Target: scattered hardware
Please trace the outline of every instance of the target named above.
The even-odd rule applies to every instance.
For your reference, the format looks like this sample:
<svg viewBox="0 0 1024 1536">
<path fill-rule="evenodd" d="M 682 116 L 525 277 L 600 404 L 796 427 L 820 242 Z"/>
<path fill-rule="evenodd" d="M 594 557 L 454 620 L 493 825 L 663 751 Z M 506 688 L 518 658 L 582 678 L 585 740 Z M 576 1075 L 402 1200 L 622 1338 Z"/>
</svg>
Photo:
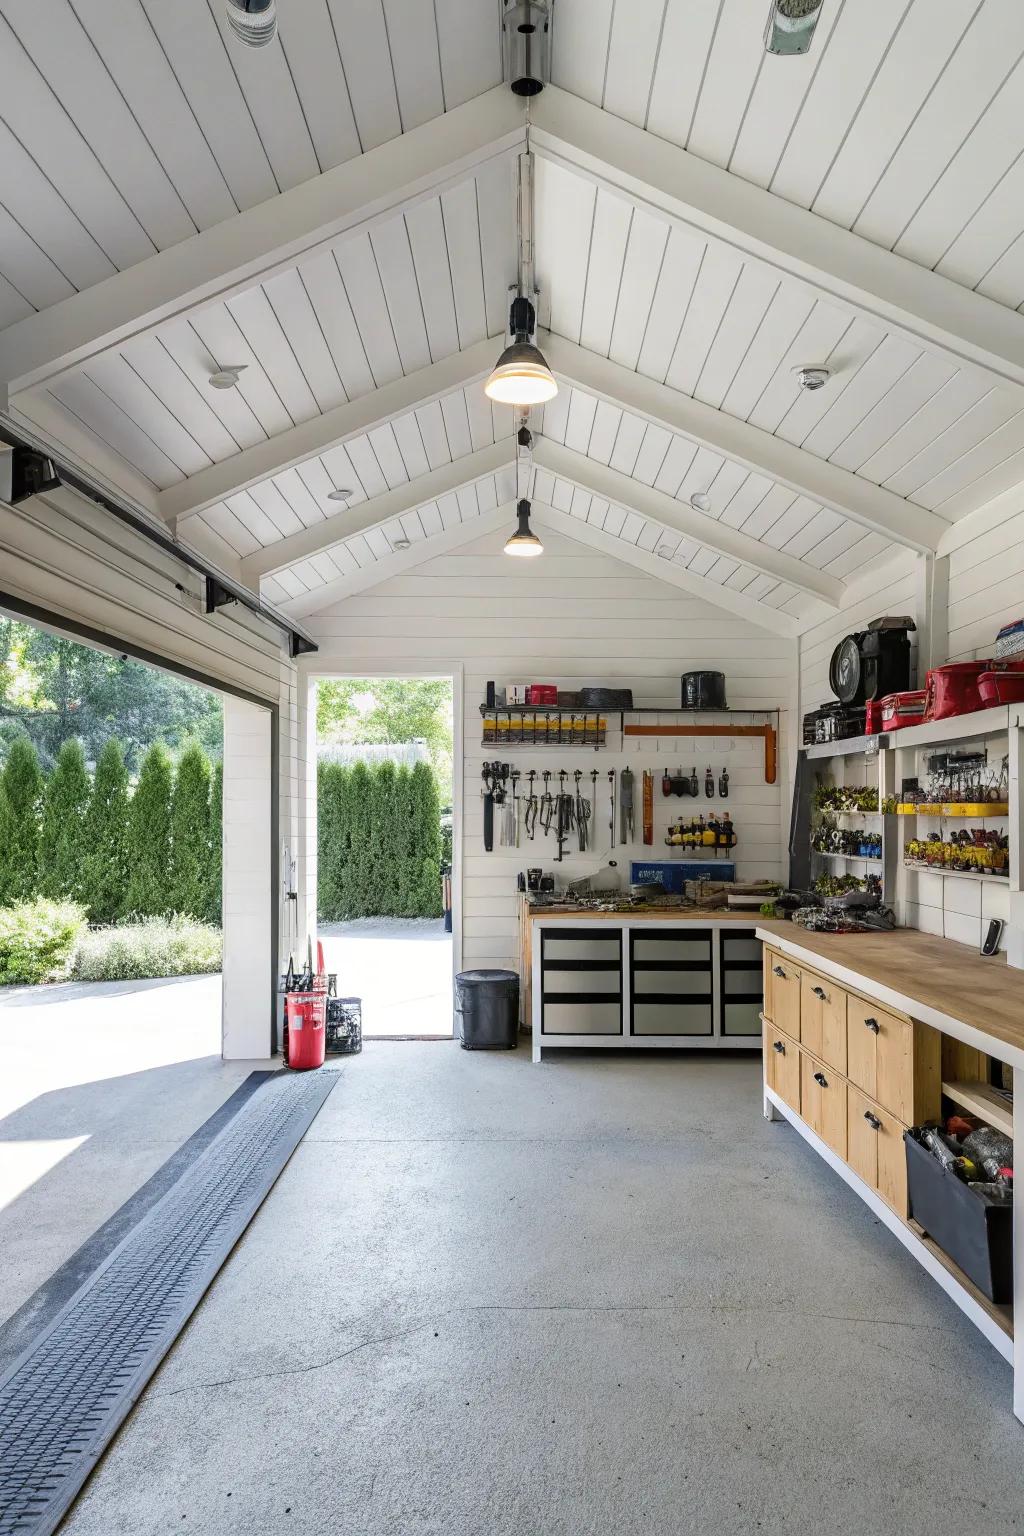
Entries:
<svg viewBox="0 0 1024 1536">
<path fill-rule="evenodd" d="M 878 811 L 878 793 L 875 787 L 836 786 L 818 781 L 813 792 L 813 804 L 817 810 L 839 813 L 873 813 Z"/>
<path fill-rule="evenodd" d="M 933 814 L 948 817 L 977 817 L 1007 815 L 1009 808 L 1009 763 L 1007 755 L 1001 758 L 997 766 L 989 765 L 987 752 L 983 751 L 935 754 L 927 760 L 927 778 L 923 787 L 917 778 L 903 779 L 896 809 L 900 815 Z"/>
<path fill-rule="evenodd" d="M 711 815 L 707 820 L 702 816 L 686 823 L 680 821 L 670 825 L 664 841 L 667 845 L 688 850 L 700 850 L 706 854 L 726 852 L 737 844 L 737 833 L 727 811 L 721 819 Z"/>
<path fill-rule="evenodd" d="M 904 845 L 904 861 L 907 867 L 934 870 L 1001 876 L 1009 875 L 1009 834 L 992 828 L 975 827 L 951 831 L 946 839 L 937 831 L 922 839 L 910 839 Z"/>
<path fill-rule="evenodd" d="M 355 1054 L 362 1050 L 362 1027 L 361 1000 L 357 998 L 339 998 L 331 996 L 327 1000 L 325 1050 L 327 1055 Z"/>
<path fill-rule="evenodd" d="M 841 827 L 829 816 L 825 814 L 811 832 L 811 847 L 814 852 L 853 858 L 882 860 L 882 838 L 879 832 Z"/>
</svg>

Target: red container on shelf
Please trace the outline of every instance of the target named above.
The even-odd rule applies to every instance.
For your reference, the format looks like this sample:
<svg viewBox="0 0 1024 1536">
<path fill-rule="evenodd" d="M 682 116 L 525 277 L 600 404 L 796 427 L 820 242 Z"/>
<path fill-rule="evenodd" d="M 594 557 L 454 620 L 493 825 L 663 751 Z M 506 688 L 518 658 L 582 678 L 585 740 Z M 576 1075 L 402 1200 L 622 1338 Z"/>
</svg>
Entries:
<svg viewBox="0 0 1024 1536">
<path fill-rule="evenodd" d="M 527 687 L 527 701 L 528 705 L 549 706 L 556 706 L 558 699 L 558 690 L 556 685 L 538 684 L 532 684 Z"/>
<path fill-rule="evenodd" d="M 927 690 L 914 690 L 895 693 L 887 696 L 876 703 L 881 716 L 880 729 L 888 732 L 900 729 L 907 726 L 921 723 L 925 718 L 927 699 Z"/>
<path fill-rule="evenodd" d="M 870 736 L 878 733 L 883 729 L 882 720 L 882 699 L 867 700 L 865 704 L 865 734 Z"/>
<path fill-rule="evenodd" d="M 979 678 L 978 687 L 983 708 L 1004 704 L 1024 702 L 1024 668 L 985 671 Z"/>
<path fill-rule="evenodd" d="M 982 673 L 991 670 L 991 662 L 987 659 L 980 661 L 952 663 L 928 671 L 926 681 L 927 705 L 926 716 L 927 720 L 937 720 L 975 711 L 983 708 L 978 686 L 978 681 Z"/>
</svg>

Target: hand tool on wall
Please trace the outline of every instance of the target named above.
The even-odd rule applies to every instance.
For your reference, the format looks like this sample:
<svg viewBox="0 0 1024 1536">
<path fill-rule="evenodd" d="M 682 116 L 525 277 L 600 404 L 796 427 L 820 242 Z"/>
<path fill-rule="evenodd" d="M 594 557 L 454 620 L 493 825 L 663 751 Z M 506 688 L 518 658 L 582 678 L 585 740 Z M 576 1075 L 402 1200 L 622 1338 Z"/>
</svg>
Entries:
<svg viewBox="0 0 1024 1536">
<path fill-rule="evenodd" d="M 673 778 L 667 766 L 663 771 L 662 780 L 662 796 L 668 798 L 673 792 Z"/>
<path fill-rule="evenodd" d="M 484 847 L 487 852 L 493 851 L 494 841 L 493 837 L 494 827 L 494 784 L 490 763 L 485 763 L 481 771 L 481 776 L 484 786 L 482 793 L 483 797 L 483 825 Z"/>
<path fill-rule="evenodd" d="M 591 780 L 591 788 L 589 822 L 590 838 L 591 844 L 596 840 L 597 812 L 597 791 L 598 769 L 593 769 L 590 774 Z"/>
<path fill-rule="evenodd" d="M 649 846 L 653 845 L 653 814 L 654 792 L 654 775 L 652 770 L 643 770 L 642 789 L 643 805 L 642 809 L 643 821 L 643 839 L 644 845 Z"/>
<path fill-rule="evenodd" d="M 706 768 L 704 783 L 704 790 L 706 798 L 714 798 L 715 790 L 715 783 L 712 769 L 710 765 Z"/>
<path fill-rule="evenodd" d="M 719 796 L 723 798 L 727 798 L 729 793 L 729 776 L 728 769 L 724 767 L 723 768 L 719 778 L 718 789 Z"/>
<path fill-rule="evenodd" d="M 586 852 L 589 841 L 589 828 L 590 807 L 589 803 L 583 795 L 581 789 L 582 771 L 577 769 L 573 775 L 575 783 L 574 814 L 579 852 Z"/>
<path fill-rule="evenodd" d="M 535 835 L 538 809 L 538 803 L 534 788 L 536 774 L 536 770 L 529 770 L 528 775 L 528 794 L 525 805 L 524 816 L 524 828 L 527 838 L 532 841 Z"/>
<path fill-rule="evenodd" d="M 691 775 L 689 781 L 689 792 L 692 797 L 698 796 L 699 790 L 698 776 L 695 766 L 691 770 Z"/>
<path fill-rule="evenodd" d="M 562 862 L 564 858 L 564 847 L 572 827 L 574 818 L 574 805 L 573 796 L 565 791 L 565 782 L 568 775 L 563 769 L 559 774 L 559 791 L 556 802 L 556 830 L 558 849 L 555 860 Z"/>
<path fill-rule="evenodd" d="M 634 776 L 628 765 L 619 774 L 620 840 L 624 846 L 634 841 Z"/>
<path fill-rule="evenodd" d="M 616 796 L 616 771 L 612 768 L 608 771 L 609 793 L 609 804 L 610 848 L 614 849 L 616 842 L 617 801 Z"/>
<path fill-rule="evenodd" d="M 555 802 L 550 790 L 551 772 L 545 769 L 542 776 L 543 780 L 543 791 L 540 798 L 538 819 L 545 838 L 550 833 L 555 807 Z"/>
</svg>

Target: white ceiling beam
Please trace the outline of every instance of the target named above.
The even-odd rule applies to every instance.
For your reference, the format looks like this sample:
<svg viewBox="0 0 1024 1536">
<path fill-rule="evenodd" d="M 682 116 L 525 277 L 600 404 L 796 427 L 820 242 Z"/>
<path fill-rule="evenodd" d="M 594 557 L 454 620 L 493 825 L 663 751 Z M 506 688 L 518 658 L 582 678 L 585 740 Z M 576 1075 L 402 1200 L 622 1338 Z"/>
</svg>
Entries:
<svg viewBox="0 0 1024 1536">
<path fill-rule="evenodd" d="M 678 432 L 754 472 L 765 474 L 784 486 L 897 543 L 924 552 L 934 551 L 949 525 L 943 518 L 768 432 L 552 334 L 544 338 L 544 351 L 550 366 L 562 379 L 612 404 Z"/>
<path fill-rule="evenodd" d="M 693 509 L 690 505 L 551 440 L 539 436 L 534 447 L 535 466 L 575 484 L 587 492 L 626 509 L 632 509 L 646 519 L 693 540 L 707 548 L 808 593 L 837 611 L 841 603 L 844 583 L 831 576 Z"/>
<path fill-rule="evenodd" d="M 794 618 L 669 562 L 663 561 L 591 524 L 537 500 L 531 503 L 531 521 L 609 555 L 636 568 L 648 576 L 671 585 L 772 632 L 794 639 L 800 631 Z"/>
<path fill-rule="evenodd" d="M 522 104 L 505 86 L 500 86 L 362 155 L 212 227 L 10 327 L 0 334 L 0 394 L 5 386 L 10 395 L 37 384 L 158 323 L 252 285 L 294 263 L 314 249 L 464 177 L 481 162 L 516 148 L 523 140 L 525 116 Z"/>
<path fill-rule="evenodd" d="M 375 527 L 379 526 L 510 465 L 514 462 L 514 443 L 509 439 L 485 447 L 371 499 L 356 504 L 244 558 L 241 563 L 242 580 L 250 585 L 267 576 Z"/>
<path fill-rule="evenodd" d="M 398 416 L 404 415 L 486 376 L 494 365 L 501 343 L 486 340 L 294 426 L 201 471 L 159 493 L 159 512 L 170 523 L 201 511 L 227 497 L 315 457 Z"/>
<path fill-rule="evenodd" d="M 1024 387 L 1024 315 L 844 229 L 551 85 L 531 102 L 531 144 L 595 180 L 766 263 L 785 277 L 802 279 L 815 288 L 875 316 L 925 345 L 995 373 L 1018 389 Z"/>
<path fill-rule="evenodd" d="M 506 503 L 491 511 L 413 544 L 406 550 L 397 552 L 373 565 L 348 574 L 288 601 L 274 604 L 278 611 L 290 617 L 297 618 L 322 611 L 325 607 L 366 590 L 479 538 L 507 524 L 511 532 L 514 522 L 514 503 Z"/>
</svg>

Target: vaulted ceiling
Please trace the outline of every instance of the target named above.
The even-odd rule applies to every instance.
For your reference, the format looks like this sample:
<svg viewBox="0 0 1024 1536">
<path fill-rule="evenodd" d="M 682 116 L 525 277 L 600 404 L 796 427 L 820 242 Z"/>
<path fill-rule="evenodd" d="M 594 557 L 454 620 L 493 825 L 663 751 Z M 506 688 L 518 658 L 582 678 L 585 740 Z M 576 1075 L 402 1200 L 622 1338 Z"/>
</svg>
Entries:
<svg viewBox="0 0 1024 1536">
<path fill-rule="evenodd" d="M 117 8 L 65 0 L 0 0 L 0 381 L 10 417 L 282 607 L 306 615 L 500 523 L 517 496 L 512 415 L 483 396 L 516 274 L 515 171 L 528 139 L 536 160 L 536 262 L 545 350 L 561 391 L 532 422 L 538 437 L 529 491 L 542 514 L 630 563 L 788 634 L 816 621 L 903 550 L 939 551 L 952 526 L 1024 480 L 1024 10 L 1008 0 L 829 0 L 805 58 L 765 54 L 765 0 L 554 0 L 552 84 L 527 106 L 501 85 L 499 0 L 279 0 L 279 40 L 253 51 L 231 37 L 221 0 L 124 0 Z M 813 363 L 832 372 L 820 392 L 801 392 L 793 370 Z M 211 372 L 241 366 L 237 389 L 212 388 Z"/>
</svg>

